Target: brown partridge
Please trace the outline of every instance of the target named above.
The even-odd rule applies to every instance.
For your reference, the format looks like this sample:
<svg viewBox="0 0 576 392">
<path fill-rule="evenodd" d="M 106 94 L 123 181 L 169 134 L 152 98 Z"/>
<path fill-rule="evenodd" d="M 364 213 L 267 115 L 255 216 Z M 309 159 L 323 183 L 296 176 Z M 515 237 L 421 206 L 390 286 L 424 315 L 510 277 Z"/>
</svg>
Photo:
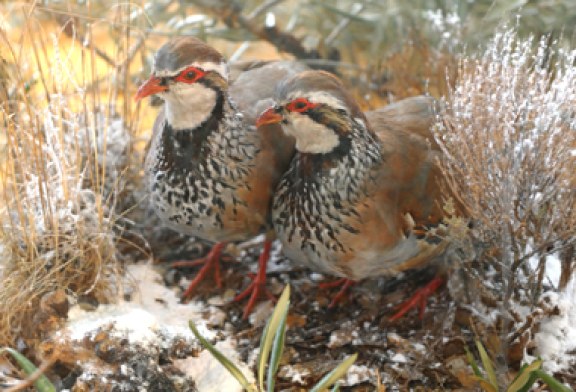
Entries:
<svg viewBox="0 0 576 392">
<path fill-rule="evenodd" d="M 256 122 L 259 126 L 280 123 L 285 133 L 296 140 L 296 154 L 275 192 L 272 210 L 273 225 L 288 257 L 318 271 L 342 277 L 345 286 L 336 299 L 340 297 L 351 282 L 371 277 L 395 275 L 405 270 L 422 267 L 444 252 L 447 242 L 431 243 L 413 233 L 415 226 L 437 223 L 441 218 L 439 183 L 440 173 L 434 161 L 433 138 L 429 131 L 433 118 L 430 98 L 417 97 L 365 114 L 336 77 L 321 71 L 306 71 L 288 80 L 280 86 L 276 100 L 279 104 L 265 111 Z M 441 284 L 441 279 L 436 279 L 404 305 L 400 315 L 416 305 L 423 307 L 427 295 Z"/>
<path fill-rule="evenodd" d="M 139 89 L 136 100 L 155 94 L 164 99 L 164 105 L 155 122 L 145 164 L 145 171 L 150 194 L 151 205 L 165 224 L 174 230 L 215 242 L 215 246 L 204 259 L 180 264 L 204 264 L 182 297 L 186 300 L 210 269 L 214 269 L 216 284 L 221 287 L 219 261 L 220 254 L 226 242 L 245 240 L 270 229 L 269 215 L 272 193 L 293 154 L 293 140 L 283 134 L 279 126 L 271 125 L 257 129 L 254 125 L 257 114 L 270 103 L 276 82 L 300 71 L 293 63 L 272 63 L 241 73 L 233 83 L 229 84 L 227 63 L 219 52 L 200 40 L 190 37 L 180 37 L 171 40 L 160 48 L 155 56 L 152 76 Z M 251 295 L 244 316 L 249 313 L 257 297 L 264 292 L 265 273 L 271 238 L 267 237 L 259 263 L 259 271 L 251 286 L 235 299 Z"/>
</svg>

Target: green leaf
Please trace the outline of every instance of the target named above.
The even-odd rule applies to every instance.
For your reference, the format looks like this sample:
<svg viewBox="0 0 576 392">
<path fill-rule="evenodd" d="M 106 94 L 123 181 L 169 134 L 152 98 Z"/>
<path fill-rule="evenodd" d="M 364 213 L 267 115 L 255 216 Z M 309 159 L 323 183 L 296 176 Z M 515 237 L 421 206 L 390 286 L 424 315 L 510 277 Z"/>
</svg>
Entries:
<svg viewBox="0 0 576 392">
<path fill-rule="evenodd" d="M 268 391 L 273 392 L 275 383 L 275 376 L 277 372 L 280 361 L 284 350 L 284 346 L 286 326 L 286 322 L 288 311 L 288 307 L 286 307 L 285 311 L 282 317 L 279 328 L 276 333 L 272 348 L 271 353 L 270 361 L 268 367 L 267 383 L 267 387 Z"/>
<path fill-rule="evenodd" d="M 224 366 L 233 377 L 237 380 L 246 391 L 251 392 L 256 392 L 257 390 L 248 381 L 236 365 L 235 365 L 218 350 L 200 334 L 196 327 L 194 323 L 190 319 L 189 326 L 195 336 L 206 349 Z"/>
<path fill-rule="evenodd" d="M 552 376 L 540 369 L 536 369 L 533 373 L 544 382 L 548 385 L 553 392 L 574 392 L 572 388 L 566 386 Z"/>
<path fill-rule="evenodd" d="M 483 367 L 486 372 L 488 378 L 488 382 L 494 386 L 497 391 L 498 389 L 498 384 L 496 375 L 493 366 L 492 362 L 489 356 L 481 342 L 477 338 L 476 345 L 479 352 Z"/>
<path fill-rule="evenodd" d="M 467 346 L 465 346 L 466 356 L 469 363 L 473 370 L 474 374 L 478 377 L 482 379 L 483 375 L 477 363 Z"/>
<path fill-rule="evenodd" d="M 540 368 L 542 364 L 542 360 L 539 359 L 535 361 L 528 365 L 524 365 L 520 370 L 518 374 L 514 380 L 507 389 L 507 392 L 517 392 L 521 390 L 526 387 L 528 387 L 532 384 L 529 384 L 531 378 L 532 372 Z"/>
<path fill-rule="evenodd" d="M 323 390 L 327 388 L 335 383 L 346 373 L 352 364 L 356 361 L 358 355 L 357 353 L 348 357 L 334 369 L 320 380 L 309 392 L 318 392 Z"/>
<path fill-rule="evenodd" d="M 498 392 L 498 388 L 493 385 L 485 379 L 483 377 L 473 376 L 472 375 L 472 379 L 473 379 L 479 383 L 482 389 L 486 392 Z"/>
<path fill-rule="evenodd" d="M 283 318 L 289 306 L 290 287 L 288 284 L 282 293 L 274 310 L 266 326 L 261 340 L 260 351 L 258 359 L 258 381 L 261 392 L 265 390 L 264 385 L 264 370 L 269 357 L 272 346 L 276 333 L 280 327 Z"/>
<path fill-rule="evenodd" d="M 17 351 L 11 348 L 8 347 L 0 349 L 0 354 L 7 352 L 15 359 L 27 376 L 31 376 L 35 372 L 37 371 L 37 367 L 29 360 L 24 356 Z M 46 376 L 40 375 L 34 383 L 34 385 L 39 392 L 56 392 L 56 388 L 49 380 Z"/>
<path fill-rule="evenodd" d="M 337 381 L 334 385 L 332 390 L 330 391 L 333 392 L 338 392 L 340 389 L 340 383 L 338 382 Z"/>
</svg>

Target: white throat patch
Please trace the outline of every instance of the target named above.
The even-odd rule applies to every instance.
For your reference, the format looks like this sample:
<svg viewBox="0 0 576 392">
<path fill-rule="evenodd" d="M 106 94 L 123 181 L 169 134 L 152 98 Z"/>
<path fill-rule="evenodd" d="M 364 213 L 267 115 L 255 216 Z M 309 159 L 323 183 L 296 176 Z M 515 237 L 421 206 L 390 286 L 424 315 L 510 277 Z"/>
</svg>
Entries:
<svg viewBox="0 0 576 392">
<path fill-rule="evenodd" d="M 174 130 L 193 129 L 197 127 L 209 117 L 216 103 L 216 92 L 212 89 L 205 86 L 199 83 L 187 84 L 182 83 L 171 86 L 168 92 L 161 94 L 165 101 L 165 111 L 167 122 L 171 125 Z"/>
<path fill-rule="evenodd" d="M 308 116 L 297 113 L 290 113 L 288 116 L 288 124 L 282 124 L 283 129 L 286 134 L 295 138 L 296 142 L 296 149 L 301 152 L 306 153 L 330 153 L 339 143 L 339 137 L 333 130 L 312 120 Z"/>
</svg>

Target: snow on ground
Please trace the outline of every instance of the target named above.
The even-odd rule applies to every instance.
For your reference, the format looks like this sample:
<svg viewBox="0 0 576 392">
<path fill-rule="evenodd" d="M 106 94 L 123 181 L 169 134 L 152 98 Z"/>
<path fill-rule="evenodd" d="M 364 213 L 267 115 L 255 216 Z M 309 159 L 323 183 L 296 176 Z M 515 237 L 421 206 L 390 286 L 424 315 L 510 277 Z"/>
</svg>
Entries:
<svg viewBox="0 0 576 392">
<path fill-rule="evenodd" d="M 137 264 L 128 266 L 127 274 L 134 289 L 131 301 L 121 301 L 117 304 L 102 304 L 94 311 L 83 310 L 77 305 L 71 308 L 68 322 L 65 328 L 57 334 L 57 339 L 65 340 L 72 344 L 79 343 L 87 336 L 92 337 L 99 331 L 113 324 L 111 331 L 116 337 L 127 339 L 131 346 L 137 345 L 145 351 L 148 347 L 151 351 L 168 346 L 177 339 L 183 339 L 192 344 L 196 340 L 188 326 L 188 320 L 194 320 L 201 334 L 208 339 L 213 339 L 216 335 L 215 331 L 209 329 L 204 318 L 211 310 L 198 303 L 181 304 L 175 292 L 165 286 L 159 273 L 154 270 L 150 264 Z M 208 351 L 203 350 L 198 358 L 174 359 L 175 366 L 194 380 L 200 392 L 225 391 L 241 391 L 240 385 L 214 358 Z M 253 377 L 248 366 L 240 361 L 235 350 L 236 341 L 228 335 L 225 340 L 218 342 L 216 346 L 221 350 L 241 368 L 249 380 Z M 94 368 L 86 365 L 87 372 L 94 372 Z M 219 335 L 225 332 L 219 330 Z"/>
<path fill-rule="evenodd" d="M 549 283 L 553 285 L 556 289 L 559 285 L 561 273 L 561 262 L 558 253 L 554 253 L 546 257 L 546 261 L 545 265 L 546 271 L 546 279 L 549 281 L 544 283 Z M 529 260 L 529 264 L 533 271 L 536 271 L 539 264 L 539 255 L 533 255 Z"/>
<path fill-rule="evenodd" d="M 573 279 L 564 292 L 559 293 L 549 292 L 544 295 L 549 302 L 551 306 L 557 306 L 560 314 L 547 318 L 541 322 L 539 331 L 534 335 L 534 341 L 536 344 L 536 350 L 535 354 L 543 359 L 543 368 L 550 373 L 567 371 L 571 368 L 576 367 L 576 357 L 574 353 L 576 350 L 576 281 Z M 532 358 L 525 357 L 526 362 L 531 362 Z"/>
<path fill-rule="evenodd" d="M 185 359 L 175 360 L 174 365 L 191 377 L 196 381 L 196 386 L 200 392 L 222 391 L 239 392 L 243 390 L 238 382 L 232 377 L 227 372 L 214 358 L 206 349 L 197 357 L 188 357 Z M 215 345 L 218 350 L 239 367 L 241 371 L 251 383 L 256 381 L 248 365 L 240 361 L 238 354 L 235 348 L 235 344 L 233 339 L 230 338 L 224 341 L 219 342 Z"/>
<path fill-rule="evenodd" d="M 132 301 L 128 302 L 122 301 L 116 304 L 102 304 L 94 311 L 82 310 L 79 305 L 72 307 L 69 312 L 69 320 L 67 328 L 73 339 L 79 340 L 87 333 L 107 324 L 114 323 L 116 331 L 124 333 L 131 343 L 137 342 L 144 343 L 153 340 L 158 331 L 181 335 L 187 338 L 193 339 L 193 335 L 188 326 L 188 320 L 202 320 L 201 313 L 204 307 L 198 303 L 181 304 L 176 294 L 162 283 L 162 277 L 147 264 L 137 264 L 128 266 L 128 274 L 130 281 L 136 286 Z M 215 334 L 209 330 L 200 322 L 198 326 L 201 333 L 210 340 Z"/>
</svg>

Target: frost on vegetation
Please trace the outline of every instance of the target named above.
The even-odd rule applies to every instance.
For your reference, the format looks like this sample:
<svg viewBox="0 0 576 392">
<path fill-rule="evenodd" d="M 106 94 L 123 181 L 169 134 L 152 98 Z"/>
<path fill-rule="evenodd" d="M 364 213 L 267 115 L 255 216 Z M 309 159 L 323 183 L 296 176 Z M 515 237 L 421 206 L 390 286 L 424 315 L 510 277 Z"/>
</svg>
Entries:
<svg viewBox="0 0 576 392">
<path fill-rule="evenodd" d="M 453 51 L 462 45 L 462 21 L 456 10 L 447 11 L 440 9 L 428 10 L 423 11 L 423 16 L 424 20 L 428 21 L 430 25 L 430 28 L 434 33 L 439 35 L 439 48 L 446 48 L 450 51 Z"/>
<path fill-rule="evenodd" d="M 13 162 L 16 178 L 7 178 L 11 207 L 4 212 L 3 227 L 9 230 L 3 238 L 9 242 L 20 236 L 20 245 L 41 247 L 40 253 L 45 255 L 51 246 L 48 242 L 56 242 L 54 235 L 58 237 L 58 247 L 63 251 L 73 252 L 86 251 L 85 245 L 97 245 L 104 255 L 112 256 L 114 236 L 112 230 L 113 211 L 109 207 L 104 190 L 92 181 L 98 176 L 91 164 L 90 159 L 109 164 L 104 160 L 99 160 L 102 149 L 106 151 L 98 137 L 84 145 L 78 135 L 89 130 L 80 127 L 80 120 L 69 118 L 64 120 L 55 108 L 47 108 L 40 117 L 44 120 L 41 129 L 26 130 L 20 127 L 15 127 L 14 132 L 19 140 L 14 140 L 17 151 Z M 110 168 L 108 172 L 112 177 L 120 174 L 112 167 L 114 161 L 110 160 Z M 114 131 L 111 135 L 119 135 L 118 125 L 109 127 Z M 33 235 L 40 243 L 26 241 Z M 124 141 L 120 138 L 117 143 L 110 143 L 119 146 Z M 62 256 L 56 248 L 56 256 Z M 81 258 L 82 253 L 75 255 Z"/>
<path fill-rule="evenodd" d="M 131 147 L 131 136 L 123 120 L 119 117 L 107 118 L 101 110 L 96 113 L 89 113 L 90 118 L 85 121 L 88 123 L 81 126 L 76 135 L 76 140 L 70 140 L 71 144 L 76 144 L 83 147 L 83 160 L 86 162 L 93 160 L 97 165 L 103 176 L 102 180 L 105 194 L 117 191 L 119 186 L 118 182 L 122 179 L 122 174 L 129 164 L 129 154 Z M 90 126 L 86 124 L 95 124 L 95 126 Z"/>
<path fill-rule="evenodd" d="M 4 276 L 0 298 L 0 313 L 6 315 L 0 323 L 0 340 L 12 340 L 17 326 L 30 322 L 25 312 L 32 311 L 40 296 L 57 288 L 68 289 L 77 294 L 91 294 L 100 301 L 108 301 L 114 294 L 117 269 L 114 198 L 122 172 L 123 158 L 129 142 L 128 133 L 120 120 L 106 118 L 101 114 L 79 116 L 70 110 L 71 103 L 62 96 L 53 96 L 45 109 L 23 108 L 23 112 L 10 115 L 3 113 L 8 150 L 8 158 L 4 168 L 2 189 L 5 205 L 0 210 L 0 247 L 3 251 Z"/>
<path fill-rule="evenodd" d="M 476 318 L 494 326 L 503 318 L 515 319 L 515 323 L 504 324 L 501 336 L 523 336 L 516 341 L 525 348 L 529 343 L 544 360 L 544 367 L 554 371 L 565 367 L 562 363 L 573 361 L 574 356 L 563 350 L 567 341 L 573 341 L 574 310 L 567 299 L 558 301 L 559 315 L 541 310 L 547 298 L 557 298 L 565 290 L 573 272 L 573 251 L 576 244 L 576 158 L 573 153 L 576 147 L 576 50 L 566 50 L 547 36 L 540 40 L 518 38 L 515 28 L 505 28 L 498 31 L 484 50 L 474 57 L 463 59 L 459 65 L 459 76 L 445 100 L 445 106 L 434 129 L 436 139 L 445 156 L 441 164 L 449 190 L 473 223 L 469 232 L 474 251 L 464 257 L 461 265 L 475 283 L 467 286 L 477 288 L 495 301 L 487 310 L 478 300 L 474 307 Z M 530 326 L 536 315 L 544 315 L 537 333 Z"/>
<path fill-rule="evenodd" d="M 514 28 L 498 31 L 484 51 L 476 57 L 462 60 L 459 66 L 459 77 L 445 102 L 446 106 L 435 129 L 435 136 L 447 159 L 442 163 L 449 187 L 470 217 L 477 223 L 473 232 L 490 251 L 482 255 L 495 264 L 502 275 L 506 300 L 512 295 L 515 279 L 521 274 L 528 282 L 546 267 L 546 256 L 576 244 L 576 209 L 574 205 L 576 194 L 576 160 L 573 153 L 576 145 L 576 50 L 566 50 L 546 37 L 539 41 L 518 38 Z M 528 260 L 535 257 L 541 260 L 532 272 Z"/>
</svg>

